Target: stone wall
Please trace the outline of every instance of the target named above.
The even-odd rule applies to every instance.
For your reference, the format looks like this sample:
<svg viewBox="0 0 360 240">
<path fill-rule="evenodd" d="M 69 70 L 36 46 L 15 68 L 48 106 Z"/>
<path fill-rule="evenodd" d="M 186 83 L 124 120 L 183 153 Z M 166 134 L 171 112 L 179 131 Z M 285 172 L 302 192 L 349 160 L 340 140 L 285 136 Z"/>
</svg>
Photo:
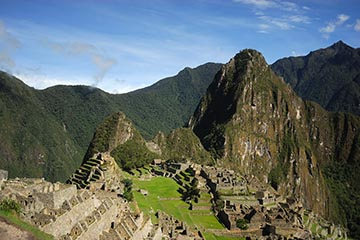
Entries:
<svg viewBox="0 0 360 240">
<path fill-rule="evenodd" d="M 0 169 L 0 181 L 3 181 L 8 179 L 8 171 Z"/>
<path fill-rule="evenodd" d="M 74 185 L 68 185 L 59 189 L 59 191 L 57 191 L 53 192 L 53 193 L 54 208 L 60 208 L 62 204 L 65 200 L 69 200 L 68 201 L 77 194 L 76 186 Z"/>
<path fill-rule="evenodd" d="M 56 237 L 59 237 L 65 233 L 69 233 L 76 223 L 77 223 L 84 219 L 85 217 L 90 215 L 94 209 L 98 207 L 101 203 L 102 202 L 97 199 L 92 197 L 88 199 L 82 202 L 82 203 L 72 207 L 64 214 L 58 217 L 55 222 L 53 222 L 43 227 L 42 230 Z M 65 205 L 71 205 L 67 202 L 69 201 L 64 201 Z"/>
</svg>

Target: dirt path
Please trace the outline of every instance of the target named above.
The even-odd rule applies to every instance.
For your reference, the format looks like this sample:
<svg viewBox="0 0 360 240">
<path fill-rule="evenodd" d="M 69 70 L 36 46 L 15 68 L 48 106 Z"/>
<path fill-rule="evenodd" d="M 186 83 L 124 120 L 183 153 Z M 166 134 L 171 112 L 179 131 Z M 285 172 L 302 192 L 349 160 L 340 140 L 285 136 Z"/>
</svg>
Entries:
<svg viewBox="0 0 360 240">
<path fill-rule="evenodd" d="M 0 240 L 36 240 L 36 238 L 30 233 L 21 229 L 20 229 L 7 221 L 5 218 L 1 217 L 0 218 Z"/>
</svg>

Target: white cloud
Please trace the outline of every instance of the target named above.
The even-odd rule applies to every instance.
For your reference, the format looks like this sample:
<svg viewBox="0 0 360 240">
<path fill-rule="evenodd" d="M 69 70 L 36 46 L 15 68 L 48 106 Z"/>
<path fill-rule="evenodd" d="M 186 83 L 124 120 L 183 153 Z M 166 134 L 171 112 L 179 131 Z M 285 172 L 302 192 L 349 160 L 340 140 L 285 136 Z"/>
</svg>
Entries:
<svg viewBox="0 0 360 240">
<path fill-rule="evenodd" d="M 310 21 L 309 17 L 302 15 L 291 15 L 293 16 L 289 16 L 287 17 L 289 21 L 297 23 L 302 23 L 309 24 L 310 22 Z"/>
<path fill-rule="evenodd" d="M 331 33 L 335 31 L 336 25 L 332 23 L 329 23 L 328 25 L 320 29 L 320 32 L 323 33 Z"/>
<path fill-rule="evenodd" d="M 281 1 L 280 0 L 279 5 L 282 10 L 289 11 L 297 11 L 299 7 L 298 6 L 298 5 L 292 2 L 285 2 L 287 1 L 283 2 Z"/>
<path fill-rule="evenodd" d="M 96 86 L 101 82 L 108 71 L 113 65 L 117 63 L 116 60 L 99 54 L 92 54 L 92 61 L 96 66 L 99 70 L 94 77 L 95 81 L 96 82 L 92 85 Z"/>
<path fill-rule="evenodd" d="M 356 19 L 356 23 L 354 27 L 355 32 L 356 31 L 360 31 L 360 19 Z"/>
<path fill-rule="evenodd" d="M 270 25 L 266 24 L 259 24 L 259 28 L 265 30 L 265 29 L 269 29 L 270 27 Z"/>
<path fill-rule="evenodd" d="M 344 14 L 341 14 L 337 16 L 337 20 L 336 25 L 341 25 L 345 22 L 350 18 L 349 16 Z"/>
<path fill-rule="evenodd" d="M 277 3 L 273 1 L 267 0 L 234 0 L 234 2 L 237 2 L 245 4 L 252 5 L 259 8 L 272 8 L 277 6 Z"/>
<path fill-rule="evenodd" d="M 272 26 L 278 28 L 282 30 L 289 30 L 293 28 L 294 28 L 294 26 L 288 23 L 287 19 L 278 18 L 274 18 L 269 16 L 261 16 L 258 18 L 266 22 L 263 26 L 267 25 L 269 29 L 271 25 Z M 260 27 L 261 29 L 261 24 Z"/>
<path fill-rule="evenodd" d="M 275 0 L 232 0 L 235 2 L 250 5 L 254 6 L 253 7 L 265 10 L 265 9 L 274 8 L 279 9 L 283 11 L 294 12 L 299 12 L 302 8 L 297 5 L 296 3 L 287 1 Z"/>
<path fill-rule="evenodd" d="M 16 64 L 12 56 L 12 55 L 21 45 L 20 41 L 11 34 L 7 29 L 4 23 L 0 20 L 0 68 L 6 71 L 11 72 L 13 71 L 16 65 Z"/>
<path fill-rule="evenodd" d="M 325 27 L 320 28 L 319 32 L 323 33 L 323 37 L 327 39 L 329 38 L 330 34 L 331 33 L 335 32 L 336 28 L 337 27 L 343 25 L 350 17 L 350 16 L 343 14 L 339 14 L 337 17 L 336 21 L 329 22 Z"/>
<path fill-rule="evenodd" d="M 85 77 L 72 76 L 71 80 L 47 75 L 41 72 L 35 73 L 30 71 L 26 71 L 24 70 L 19 73 L 15 73 L 14 75 L 28 85 L 33 87 L 37 89 L 44 89 L 50 86 L 59 85 L 88 85 L 89 81 L 84 78 Z"/>
<path fill-rule="evenodd" d="M 264 22 L 261 24 L 257 24 L 258 30 L 257 32 L 263 33 L 267 33 L 275 29 L 285 30 L 289 30 L 294 28 L 298 25 L 303 24 L 308 24 L 311 22 L 308 16 L 304 15 L 305 9 L 301 6 L 294 2 L 278 0 L 232 0 L 235 2 L 250 5 L 254 7 L 255 9 L 254 13 L 257 18 L 262 20 Z M 266 26 L 266 29 L 263 27 Z"/>
<path fill-rule="evenodd" d="M 99 49 L 93 45 L 83 42 L 76 41 L 74 42 L 66 42 L 62 43 L 49 41 L 50 40 L 44 40 L 45 43 L 49 48 L 58 53 L 67 55 L 72 56 L 83 55 L 89 57 L 91 61 L 95 66 L 97 70 L 96 74 L 94 76 L 94 81 L 91 85 L 95 87 L 102 81 L 104 77 L 111 67 L 117 63 L 116 60 L 101 53 Z"/>
</svg>

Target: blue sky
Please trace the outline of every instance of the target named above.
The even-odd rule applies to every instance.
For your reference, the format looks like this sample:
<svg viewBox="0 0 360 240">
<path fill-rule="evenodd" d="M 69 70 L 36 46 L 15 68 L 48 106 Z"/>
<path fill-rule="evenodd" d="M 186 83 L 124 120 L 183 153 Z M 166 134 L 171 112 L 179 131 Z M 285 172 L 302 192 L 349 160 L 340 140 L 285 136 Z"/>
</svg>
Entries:
<svg viewBox="0 0 360 240">
<path fill-rule="evenodd" d="M 165 77 L 172 76 L 185 67 L 195 67 L 207 62 L 218 62 L 225 63 L 240 50 L 247 48 L 253 48 L 263 53 L 269 65 L 279 58 L 290 56 L 305 55 L 314 50 L 327 47 L 337 41 L 342 40 L 349 45 L 356 48 L 360 46 L 360 5 L 358 0 L 306 0 L 302 1 L 260 0 L 111 0 L 81 0 L 77 1 L 63 0 L 1 0 L 0 17 L 0 68 L 19 77 L 30 86 L 41 89 L 57 84 L 88 85 L 98 87 L 110 93 L 121 93 L 147 86 Z"/>
</svg>

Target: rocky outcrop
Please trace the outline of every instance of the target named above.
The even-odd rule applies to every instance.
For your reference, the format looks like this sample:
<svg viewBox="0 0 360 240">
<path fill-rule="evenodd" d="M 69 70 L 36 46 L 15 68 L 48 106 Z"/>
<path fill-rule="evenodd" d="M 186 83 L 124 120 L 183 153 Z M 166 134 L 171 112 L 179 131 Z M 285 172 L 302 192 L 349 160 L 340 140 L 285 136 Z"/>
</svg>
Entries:
<svg viewBox="0 0 360 240">
<path fill-rule="evenodd" d="M 271 70 L 260 53 L 254 50 L 247 49 L 240 52 L 225 65 L 217 74 L 190 121 L 190 126 L 200 139 L 206 149 L 212 152 L 222 165 L 239 171 L 247 175 L 255 175 L 264 182 L 268 182 L 282 194 L 286 196 L 294 196 L 300 199 L 304 206 L 323 216 L 327 216 L 329 212 L 328 200 L 330 195 L 327 184 L 325 183 L 323 169 L 335 159 L 350 158 L 356 159 L 360 157 L 360 153 L 354 148 L 346 147 L 347 150 L 337 147 L 340 140 L 344 146 L 353 146 L 360 129 L 359 119 L 345 115 L 337 114 L 329 114 L 316 104 L 304 101 L 296 95 L 292 89 L 279 77 Z"/>
</svg>

